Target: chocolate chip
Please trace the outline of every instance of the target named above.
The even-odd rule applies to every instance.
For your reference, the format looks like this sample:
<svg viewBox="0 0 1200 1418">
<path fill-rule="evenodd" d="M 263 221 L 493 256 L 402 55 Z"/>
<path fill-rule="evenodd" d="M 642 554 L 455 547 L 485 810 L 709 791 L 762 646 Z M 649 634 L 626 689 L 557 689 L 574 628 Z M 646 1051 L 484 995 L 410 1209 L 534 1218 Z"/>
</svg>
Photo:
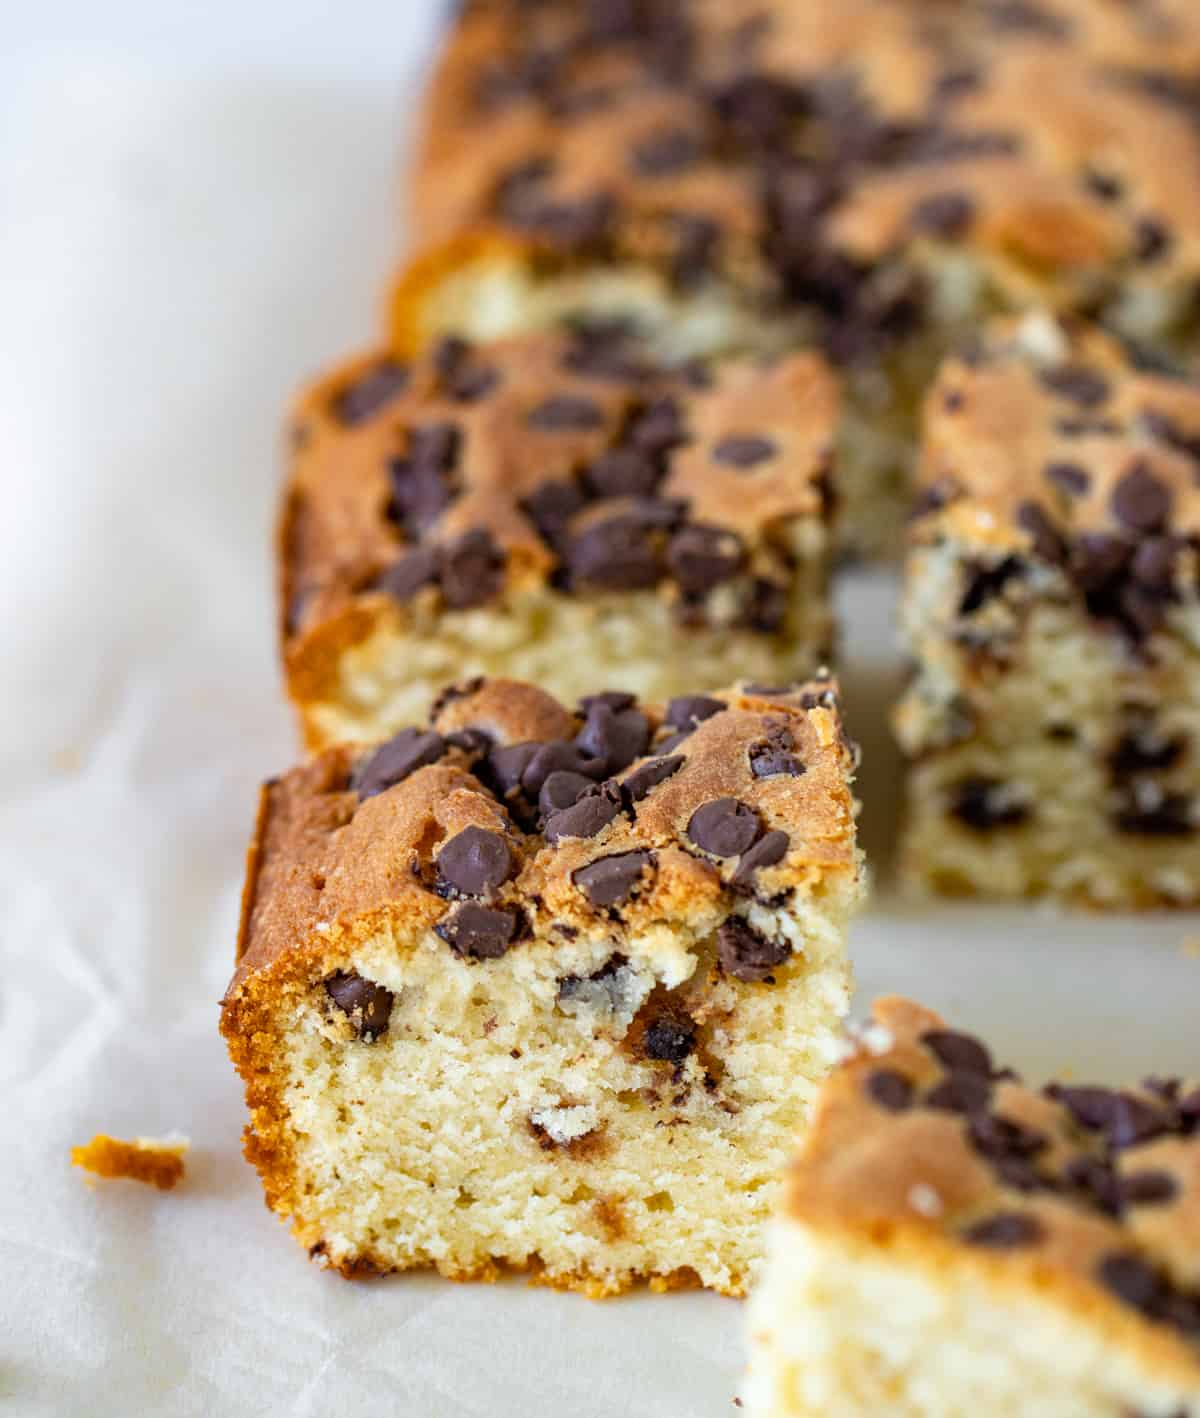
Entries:
<svg viewBox="0 0 1200 1418">
<path fill-rule="evenodd" d="M 714 586 L 728 580 L 740 571 L 745 561 L 745 553 L 740 539 L 736 533 L 716 527 L 693 524 L 683 528 L 672 537 L 667 546 L 667 562 L 682 591 L 688 596 L 702 596 Z"/>
<path fill-rule="evenodd" d="M 593 786 L 593 780 L 577 772 L 557 769 L 546 777 L 538 794 L 538 807 L 543 820 L 548 819 L 554 814 L 574 805 L 583 794 Z"/>
<path fill-rule="evenodd" d="M 1076 497 L 1085 495 L 1090 488 L 1091 478 L 1087 470 L 1078 464 L 1067 461 L 1055 461 L 1047 464 L 1043 470 L 1043 475 L 1047 481 L 1068 495 Z"/>
<path fill-rule="evenodd" d="M 634 146 L 631 156 L 634 169 L 643 176 L 655 177 L 673 174 L 693 164 L 700 157 L 701 148 L 697 136 L 685 129 L 669 129 L 642 140 Z"/>
<path fill-rule="evenodd" d="M 684 213 L 673 213 L 672 220 L 676 243 L 670 262 L 670 277 L 674 284 L 682 290 L 694 289 L 712 269 L 716 259 L 722 230 L 711 218 Z"/>
<path fill-rule="evenodd" d="M 1159 531 L 1168 517 L 1171 509 L 1171 494 L 1169 488 L 1155 476 L 1147 464 L 1139 460 L 1119 481 L 1113 491 L 1110 504 L 1113 513 L 1119 522 L 1136 532 L 1151 533 Z"/>
<path fill-rule="evenodd" d="M 1177 557 L 1180 547 L 1174 538 L 1162 536 L 1150 536 L 1141 541 L 1134 554 L 1130 567 L 1131 577 L 1144 589 L 1165 598 L 1172 595 Z"/>
<path fill-rule="evenodd" d="M 668 452 L 687 441 L 688 437 L 679 403 L 669 395 L 655 400 L 634 414 L 627 425 L 624 436 L 627 443 L 657 459 L 661 459 Z"/>
<path fill-rule="evenodd" d="M 1097 372 L 1085 366 L 1068 364 L 1041 371 L 1039 376 L 1043 385 L 1054 393 L 1084 408 L 1091 408 L 1103 403 L 1109 396 L 1109 386 L 1107 380 Z"/>
<path fill-rule="evenodd" d="M 439 574 L 439 559 L 436 549 L 431 547 L 419 547 L 405 554 L 378 578 L 377 587 L 401 603 L 408 601 L 421 589 L 436 582 Z"/>
<path fill-rule="evenodd" d="M 755 578 L 751 586 L 750 596 L 743 613 L 742 620 L 747 627 L 765 634 L 772 634 L 780 629 L 786 618 L 788 599 L 786 588 L 763 578 Z"/>
<path fill-rule="evenodd" d="M 652 854 L 642 849 L 601 858 L 572 873 L 572 880 L 584 893 L 592 904 L 598 907 L 610 907 L 625 900 L 645 869 L 653 860 Z"/>
<path fill-rule="evenodd" d="M 1186 748 L 1186 740 L 1181 736 L 1167 737 L 1160 733 L 1151 718 L 1135 724 L 1120 737 L 1107 760 L 1110 771 L 1117 782 L 1140 774 L 1165 771 L 1174 766 L 1182 757 Z"/>
<path fill-rule="evenodd" d="M 590 838 L 595 836 L 617 816 L 620 804 L 615 792 L 604 785 L 595 785 L 570 807 L 554 813 L 545 823 L 545 837 L 553 845 L 564 838 Z"/>
<path fill-rule="evenodd" d="M 643 1051 L 647 1057 L 680 1065 L 693 1050 L 695 1041 L 695 1026 L 691 1020 L 667 1014 L 655 1020 L 646 1028 L 643 1038 Z"/>
<path fill-rule="evenodd" d="M 782 964 L 792 953 L 792 946 L 784 939 L 773 941 L 769 940 L 745 921 L 738 918 L 730 918 L 718 929 L 718 959 L 722 968 L 729 974 L 744 982 L 761 982 L 771 979 L 772 970 Z"/>
<path fill-rule="evenodd" d="M 1017 798 L 1011 785 L 999 780 L 972 775 L 953 786 L 948 810 L 953 817 L 974 831 L 985 832 L 1005 827 L 1017 826 L 1028 820 L 1030 813 L 1029 805 Z"/>
<path fill-rule="evenodd" d="M 436 858 L 439 874 L 444 884 L 465 895 L 488 896 L 512 876 L 516 864 L 510 847 L 501 833 L 472 825 L 463 829 L 445 843 Z"/>
<path fill-rule="evenodd" d="M 974 201 L 964 192 L 946 192 L 931 195 L 917 202 L 910 215 L 910 227 L 916 232 L 947 240 L 962 237 L 971 224 L 975 210 Z"/>
<path fill-rule="evenodd" d="M 878 1069 L 868 1075 L 864 1084 L 865 1090 L 875 1103 L 890 1112 L 904 1112 L 912 1106 L 915 1090 L 911 1081 L 904 1075 L 894 1070 L 886 1069 Z"/>
<path fill-rule="evenodd" d="M 503 586 L 505 561 L 503 553 L 486 530 L 478 529 L 466 533 L 456 541 L 442 547 L 440 555 L 440 580 L 445 604 L 452 609 L 465 609 L 484 604 L 495 596 Z"/>
<path fill-rule="evenodd" d="M 760 836 L 761 824 L 757 815 L 751 807 L 732 797 L 725 797 L 705 803 L 694 812 L 687 826 L 687 836 L 699 849 L 719 857 L 735 857 L 748 850 Z"/>
<path fill-rule="evenodd" d="M 1132 1094 L 1097 1087 L 1052 1085 L 1046 1089 L 1047 1094 L 1067 1109 L 1078 1123 L 1087 1128 L 1103 1132 L 1110 1146 L 1115 1150 L 1126 1148 L 1159 1136 L 1168 1130 L 1168 1121 L 1159 1109 Z"/>
<path fill-rule="evenodd" d="M 742 854 L 731 881 L 733 887 L 743 892 L 752 890 L 756 873 L 760 870 L 778 864 L 786 854 L 789 844 L 788 833 L 776 829 L 766 833 L 752 846 Z"/>
<path fill-rule="evenodd" d="M 646 716 L 634 707 L 615 711 L 606 704 L 595 700 L 589 704 L 584 725 L 576 736 L 575 742 L 585 753 L 604 762 L 610 775 L 620 772 L 646 751 L 650 737 L 650 724 Z"/>
<path fill-rule="evenodd" d="M 1043 1228 L 1036 1218 L 1022 1213 L 1009 1212 L 1000 1213 L 975 1223 L 963 1232 L 963 1239 L 967 1244 L 994 1249 L 1013 1249 L 1037 1244 L 1043 1237 Z"/>
<path fill-rule="evenodd" d="M 1120 1193 L 1124 1203 L 1132 1205 L 1152 1205 L 1165 1203 L 1174 1199 L 1179 1190 L 1177 1181 L 1169 1172 L 1148 1169 L 1123 1176 L 1120 1181 Z"/>
<path fill-rule="evenodd" d="M 1111 1164 L 1105 1160 L 1085 1155 L 1072 1158 L 1066 1165 L 1063 1175 L 1068 1184 L 1082 1193 L 1092 1205 L 1109 1215 L 1116 1216 L 1120 1214 L 1123 1204 L 1119 1184 Z"/>
<path fill-rule="evenodd" d="M 1139 217 L 1135 223 L 1134 232 L 1134 254 L 1137 261 L 1142 264 L 1149 264 L 1158 260 L 1165 254 L 1170 244 L 1170 234 L 1163 222 L 1151 217 Z"/>
<path fill-rule="evenodd" d="M 1145 430 L 1155 438 L 1195 461 L 1200 463 L 1200 435 L 1190 434 L 1184 431 L 1173 417 L 1162 411 L 1155 409 L 1144 409 L 1140 416 L 1140 421 Z"/>
<path fill-rule="evenodd" d="M 449 944 L 457 955 L 473 959 L 494 959 L 503 956 L 516 940 L 519 918 L 514 912 L 465 901 L 435 927 L 436 933 Z"/>
<path fill-rule="evenodd" d="M 700 695 L 674 697 L 668 703 L 665 718 L 666 723 L 676 728 L 690 732 L 701 722 L 726 709 L 725 701 Z"/>
<path fill-rule="evenodd" d="M 520 503 L 521 509 L 533 524 L 544 541 L 555 550 L 560 550 L 566 544 L 570 520 L 586 505 L 584 495 L 572 482 L 552 481 L 543 484 Z"/>
<path fill-rule="evenodd" d="M 605 776 L 607 769 L 606 760 L 577 743 L 555 740 L 539 745 L 522 770 L 520 782 L 522 789 L 532 798 L 537 798 L 544 784 L 552 774 L 562 771 L 580 775 L 592 780 L 597 780 Z"/>
<path fill-rule="evenodd" d="M 968 1114 L 987 1108 L 991 1094 L 991 1083 L 987 1077 L 974 1072 L 952 1072 L 927 1092 L 923 1101 L 926 1106 L 937 1110 Z"/>
<path fill-rule="evenodd" d="M 1010 1157 L 1027 1158 L 1045 1150 L 1049 1140 L 1044 1133 L 999 1115 L 980 1110 L 971 1110 L 968 1120 L 968 1135 L 976 1151 L 994 1163 Z"/>
<path fill-rule="evenodd" d="M 359 762 L 352 775 L 351 786 L 361 801 L 383 792 L 401 781 L 421 767 L 435 763 L 445 753 L 445 742 L 439 734 L 410 727 L 402 730 Z"/>
<path fill-rule="evenodd" d="M 653 788 L 670 777 L 680 769 L 686 760 L 682 754 L 649 759 L 633 771 L 623 782 L 622 786 L 632 802 L 643 800 Z"/>
<path fill-rule="evenodd" d="M 662 471 L 648 453 L 635 447 L 614 448 L 604 454 L 585 470 L 584 477 L 594 496 L 601 498 L 636 497 L 651 497 L 662 479 Z"/>
<path fill-rule="evenodd" d="M 517 792 L 522 787 L 522 778 L 529 764 L 543 746 L 535 741 L 509 745 L 503 745 L 492 749 L 488 754 L 487 772 L 501 797 L 507 797 Z"/>
<path fill-rule="evenodd" d="M 992 1074 L 992 1060 L 988 1049 L 975 1037 L 962 1033 L 945 1029 L 928 1031 L 921 1036 L 921 1041 L 947 1069 L 960 1072 L 978 1074 L 989 1079 Z"/>
<path fill-rule="evenodd" d="M 751 435 L 729 435 L 721 439 L 714 445 L 711 455 L 714 461 L 741 469 L 751 468 L 774 457 L 778 451 L 777 445 L 769 438 Z"/>
<path fill-rule="evenodd" d="M 334 413 L 344 424 L 355 425 L 368 419 L 403 391 L 409 380 L 408 368 L 389 359 L 375 365 L 339 394 L 334 401 Z"/>
<path fill-rule="evenodd" d="M 643 520 L 634 516 L 622 515 L 594 524 L 573 540 L 567 552 L 567 564 L 571 578 L 575 581 L 613 590 L 647 589 L 658 583 L 662 570 L 655 539 Z"/>
<path fill-rule="evenodd" d="M 1119 1299 L 1136 1310 L 1154 1316 L 1159 1309 L 1165 1288 L 1153 1268 L 1135 1254 L 1128 1252 L 1116 1252 L 1104 1257 L 1097 1269 L 1097 1278 L 1102 1285 Z"/>
<path fill-rule="evenodd" d="M 948 505 L 962 496 L 964 491 L 957 479 L 947 475 L 939 478 L 925 486 L 919 491 L 911 507 L 910 516 L 913 521 L 941 510 Z"/>
<path fill-rule="evenodd" d="M 779 776 L 798 777 L 806 772 L 805 764 L 790 750 L 793 746 L 790 734 L 785 730 L 769 737 L 766 743 L 752 745 L 749 751 L 749 760 L 752 774 L 757 780 Z"/>
<path fill-rule="evenodd" d="M 580 712 L 586 716 L 594 704 L 604 705 L 615 713 L 635 707 L 637 702 L 636 695 L 626 691 L 607 690 L 581 697 L 578 703 Z"/>
<path fill-rule="evenodd" d="M 585 431 L 601 428 L 604 424 L 604 414 L 600 406 L 591 400 L 577 396 L 560 395 L 549 398 L 531 410 L 527 417 L 527 422 L 531 427 L 544 431 Z"/>
<path fill-rule="evenodd" d="M 1068 548 L 1064 539 L 1044 509 L 1034 501 L 1027 500 L 1020 503 L 1017 510 L 1016 519 L 1019 526 L 1031 535 L 1034 554 L 1043 560 L 1056 565 L 1066 560 Z"/>
<path fill-rule="evenodd" d="M 394 994 L 385 987 L 350 971 L 337 973 L 325 981 L 324 986 L 326 993 L 335 1006 L 350 1019 L 359 1037 L 368 1043 L 387 1031 L 394 1000 Z"/>
<path fill-rule="evenodd" d="M 958 608 L 958 615 L 963 616 L 973 615 L 1000 595 L 1011 582 L 1023 576 L 1026 569 L 1022 561 L 1015 556 L 1007 556 L 998 563 L 991 565 L 969 560 L 964 565 L 966 579 Z"/>
</svg>

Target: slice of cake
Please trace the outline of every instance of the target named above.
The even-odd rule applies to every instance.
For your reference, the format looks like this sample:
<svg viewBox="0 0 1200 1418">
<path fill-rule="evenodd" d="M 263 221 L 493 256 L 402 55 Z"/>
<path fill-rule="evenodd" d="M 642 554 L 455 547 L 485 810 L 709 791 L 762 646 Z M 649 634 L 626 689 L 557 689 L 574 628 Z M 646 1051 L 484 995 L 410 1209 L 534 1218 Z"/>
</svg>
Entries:
<svg viewBox="0 0 1200 1418">
<path fill-rule="evenodd" d="M 997 326 L 969 356 L 948 361 L 927 401 L 920 497 L 911 529 L 903 617 L 914 674 L 896 718 L 900 739 L 913 761 L 905 865 L 909 880 L 945 891 L 1055 896 L 1110 907 L 1192 903 L 1200 894 L 1200 385 L 1135 369 L 1109 339 L 1032 316 Z"/>
<path fill-rule="evenodd" d="M 746 678 L 787 683 L 816 670 L 827 658 L 831 632 L 826 586 L 837 387 L 820 356 L 797 354 L 769 365 L 661 368 L 640 357 L 619 328 L 587 326 L 568 333 L 534 334 L 480 347 L 449 338 L 405 365 L 378 354 L 355 361 L 317 384 L 301 401 L 293 428 L 294 458 L 282 524 L 282 632 L 287 680 L 309 747 L 382 738 L 426 712 L 441 684 L 475 674 L 520 677 L 573 701 L 599 682 L 657 700 Z"/>
<path fill-rule="evenodd" d="M 822 1088 L 810 1129 L 788 1176 L 763 1278 L 750 1306 L 751 1374 L 746 1406 L 753 1418 L 1079 1418 L 1196 1418 L 1200 1413 L 1200 1089 L 1163 1077 L 1124 1091 L 1074 1085 L 1023 1086 L 1010 1070 L 996 1070 L 986 1047 L 915 1005 L 894 999 L 881 1002 L 849 1059 Z"/>
<path fill-rule="evenodd" d="M 410 216 L 417 235 L 435 249 L 401 285 L 394 312 L 401 342 L 446 330 L 489 336 L 587 310 L 633 317 L 648 337 L 672 354 L 785 347 L 816 341 L 849 376 L 841 471 L 849 537 L 869 551 L 899 537 L 920 391 L 939 358 L 986 313 L 1041 308 L 1089 313 L 1162 351 L 1195 349 L 1200 287 L 1200 193 L 1179 175 L 1200 171 L 1195 74 L 1200 71 L 1200 7 L 1185 0 L 1138 4 L 1107 0 L 841 0 L 831 3 L 663 0 L 615 5 L 486 0 L 465 6 L 450 35 L 428 99 L 426 134 L 411 188 Z"/>
<path fill-rule="evenodd" d="M 348 1275 L 433 1266 L 450 1278 L 492 1278 L 501 1267 L 530 1268 L 555 1285 L 606 1295 L 645 1277 L 658 1287 L 697 1282 L 734 1295 L 746 1289 L 761 1256 L 761 1231 L 793 1133 L 804 1124 L 816 1084 L 836 1059 L 849 986 L 844 927 L 861 888 L 847 745 L 830 680 L 786 690 L 750 687 L 672 700 L 662 712 L 621 693 L 594 694 L 572 710 L 530 685 L 492 679 L 443 693 L 426 728 L 410 727 L 375 749 L 334 748 L 265 788 L 250 857 L 237 969 L 223 1005 L 222 1029 L 248 1092 L 247 1153 L 262 1176 L 268 1202 L 318 1260 Z"/>
</svg>

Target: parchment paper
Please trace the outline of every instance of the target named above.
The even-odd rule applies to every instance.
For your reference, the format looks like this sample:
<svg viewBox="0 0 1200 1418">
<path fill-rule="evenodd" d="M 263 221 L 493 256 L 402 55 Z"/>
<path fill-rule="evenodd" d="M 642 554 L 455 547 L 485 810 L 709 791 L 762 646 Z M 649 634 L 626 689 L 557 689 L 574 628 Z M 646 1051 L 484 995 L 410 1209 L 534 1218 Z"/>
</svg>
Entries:
<svg viewBox="0 0 1200 1418">
<path fill-rule="evenodd" d="M 230 969 L 242 857 L 257 781 L 293 758 L 292 727 L 280 703 L 272 633 L 270 529 L 276 491 L 278 414 L 296 381 L 373 334 L 378 291 L 399 238 L 394 174 L 416 49 L 399 45 L 392 79 L 271 68 L 162 72 L 156 64 L 63 62 L 33 75 L 0 151 L 0 451 L 3 481 L 0 832 L 0 1100 L 0 1408 L 19 1414 L 361 1414 L 700 1418 L 731 1413 L 740 1378 L 741 1305 L 699 1293 L 595 1303 L 522 1285 L 455 1286 L 422 1276 L 353 1285 L 315 1269 L 263 1207 L 255 1178 L 240 1158 L 241 1097 L 217 1033 L 217 1005 Z M 862 1003 L 883 988 L 908 991 L 982 1031 L 1032 1075 L 1063 1069 L 1112 1080 L 1152 1069 L 1197 1069 L 1198 919 L 1178 916 L 1137 921 L 1000 909 L 898 907 L 885 894 L 853 933 Z M 890 628 L 894 583 L 876 575 L 846 585 L 849 700 L 866 752 L 864 835 L 884 876 L 895 823 L 896 773 L 880 717 L 897 675 Z M 194 1139 L 185 1183 L 169 1196 L 125 1182 L 86 1187 L 67 1150 L 101 1129 L 123 1137 L 175 1129 Z"/>
</svg>

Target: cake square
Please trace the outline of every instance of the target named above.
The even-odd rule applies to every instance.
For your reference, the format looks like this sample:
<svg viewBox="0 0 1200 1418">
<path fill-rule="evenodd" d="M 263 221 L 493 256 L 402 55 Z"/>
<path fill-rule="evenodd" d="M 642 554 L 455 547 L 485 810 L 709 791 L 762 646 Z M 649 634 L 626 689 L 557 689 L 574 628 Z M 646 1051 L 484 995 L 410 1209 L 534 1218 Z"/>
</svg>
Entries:
<svg viewBox="0 0 1200 1418">
<path fill-rule="evenodd" d="M 1200 899 L 1200 385 L 1136 367 L 1109 338 L 1038 315 L 996 325 L 965 357 L 949 359 L 927 398 L 919 498 L 911 527 L 902 616 L 914 674 L 895 718 L 901 743 L 912 759 L 909 819 L 903 856 L 908 881 L 947 892 L 1056 897 L 1103 907 L 1186 905 Z"/>
<path fill-rule="evenodd" d="M 889 998 L 821 1090 L 809 1130 L 789 1173 L 761 1284 L 750 1302 L 751 1373 L 746 1406 L 753 1418 L 936 1418 L 970 1413 L 985 1418 L 1193 1418 L 1200 1413 L 1200 1088 L 1158 1077 L 1126 1090 L 1059 1084 L 1036 1090 L 993 1064 L 988 1048 L 911 1002 Z"/>
<path fill-rule="evenodd" d="M 599 683 L 657 700 L 746 678 L 771 685 L 811 674 L 827 659 L 831 635 L 827 590 L 837 385 L 820 356 L 799 353 L 774 362 L 662 368 L 638 353 L 619 327 L 586 325 L 478 346 L 449 337 L 407 363 L 377 351 L 338 370 L 303 395 L 293 424 L 294 456 L 281 527 L 282 637 L 288 688 L 309 746 L 381 739 L 427 711 L 441 684 L 482 673 L 529 680 L 572 702 Z"/>
<path fill-rule="evenodd" d="M 817 1082 L 836 1059 L 849 990 L 844 927 L 861 889 L 847 746 L 831 680 L 784 689 L 744 686 L 646 708 L 624 693 L 593 694 L 574 711 L 531 685 L 488 679 L 443 693 L 426 728 L 411 726 L 377 748 L 334 747 L 266 787 L 250 854 L 237 968 L 223 1004 L 222 1030 L 245 1085 L 251 1119 L 244 1138 L 269 1202 L 315 1259 L 348 1275 L 433 1267 L 452 1279 L 491 1278 L 503 1269 L 528 1269 L 549 1283 L 599 1296 L 647 1279 L 657 1288 L 693 1283 L 740 1295 L 758 1267 L 762 1229 L 794 1131 L 802 1127 Z"/>
<path fill-rule="evenodd" d="M 1088 314 L 1161 352 L 1194 357 L 1200 251 L 1200 196 L 1179 174 L 1200 170 L 1194 77 L 1200 69 L 1200 8 L 1183 0 L 1149 6 L 1090 0 L 964 0 L 931 8 L 927 0 L 846 0 L 838 5 L 697 0 L 612 6 L 486 1 L 465 6 L 451 30 L 429 94 L 424 137 L 410 190 L 409 217 L 429 253 L 400 281 L 393 316 L 401 346 L 447 329 L 478 338 L 588 310 L 630 315 L 651 341 L 675 353 L 791 348 L 798 341 L 824 349 L 848 380 L 841 455 L 846 537 L 861 551 L 898 550 L 921 391 L 940 358 L 987 314 L 1040 308 Z"/>
</svg>

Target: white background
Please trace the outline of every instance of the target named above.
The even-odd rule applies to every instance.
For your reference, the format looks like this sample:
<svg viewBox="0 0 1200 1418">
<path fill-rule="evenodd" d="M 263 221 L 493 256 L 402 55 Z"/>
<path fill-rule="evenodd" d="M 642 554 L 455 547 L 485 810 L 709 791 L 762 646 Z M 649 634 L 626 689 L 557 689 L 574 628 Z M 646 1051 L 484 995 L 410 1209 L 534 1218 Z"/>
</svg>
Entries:
<svg viewBox="0 0 1200 1418">
<path fill-rule="evenodd" d="M 741 1306 L 709 1295 L 636 1296 L 600 1305 L 523 1286 L 455 1287 L 423 1276 L 352 1285 L 314 1269 L 269 1215 L 239 1151 L 240 1095 L 216 1031 L 218 1001 L 230 968 L 242 854 L 257 782 L 294 753 L 273 659 L 270 550 L 280 411 L 296 382 L 373 335 L 379 293 L 400 240 L 399 157 L 437 6 L 415 3 L 38 4 L 30 0 L 0 21 L 0 1068 L 0 1410 L 21 1414 L 361 1414 L 696 1418 L 728 1414 L 739 1383 Z M 884 895 L 853 935 L 863 1001 L 882 989 L 902 989 L 991 1034 L 1001 1053 L 1036 1076 L 1053 1070 L 1114 1080 L 1154 1068 L 1196 1071 L 1200 960 L 1184 943 L 1200 935 L 1197 918 L 1103 919 L 1007 909 L 899 907 Z M 894 831 L 897 776 L 880 717 L 897 675 L 888 629 L 894 587 L 878 576 L 845 586 L 849 698 L 867 751 L 865 840 L 883 868 Z M 175 1130 L 194 1139 L 186 1182 L 170 1196 L 122 1182 L 89 1190 L 67 1163 L 68 1148 L 100 1129 L 124 1136 Z"/>
</svg>

